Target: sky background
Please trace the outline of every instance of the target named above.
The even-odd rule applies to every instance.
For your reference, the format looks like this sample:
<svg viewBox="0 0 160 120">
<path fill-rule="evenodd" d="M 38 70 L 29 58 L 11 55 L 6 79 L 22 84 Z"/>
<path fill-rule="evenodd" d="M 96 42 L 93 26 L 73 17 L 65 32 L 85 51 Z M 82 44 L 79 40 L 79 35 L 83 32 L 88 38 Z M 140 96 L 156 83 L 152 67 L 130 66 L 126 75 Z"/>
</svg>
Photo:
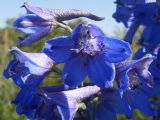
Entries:
<svg viewBox="0 0 160 120">
<path fill-rule="evenodd" d="M 26 14 L 25 13 L 25 9 L 19 7 L 25 2 L 29 2 L 34 5 L 46 8 L 54 8 L 73 9 L 79 9 L 88 11 L 99 16 L 105 17 L 105 20 L 99 22 L 95 22 L 91 20 L 88 19 L 89 22 L 95 24 L 100 27 L 101 27 L 103 31 L 109 35 L 111 35 L 112 34 L 114 30 L 118 28 L 122 29 L 125 27 L 121 24 L 117 23 L 116 22 L 112 17 L 113 12 L 114 13 L 116 9 L 116 5 L 113 3 L 115 0 L 77 0 L 2 0 L 0 4 L 0 27 L 5 27 L 5 21 L 9 18 L 17 17 L 20 15 Z"/>
</svg>

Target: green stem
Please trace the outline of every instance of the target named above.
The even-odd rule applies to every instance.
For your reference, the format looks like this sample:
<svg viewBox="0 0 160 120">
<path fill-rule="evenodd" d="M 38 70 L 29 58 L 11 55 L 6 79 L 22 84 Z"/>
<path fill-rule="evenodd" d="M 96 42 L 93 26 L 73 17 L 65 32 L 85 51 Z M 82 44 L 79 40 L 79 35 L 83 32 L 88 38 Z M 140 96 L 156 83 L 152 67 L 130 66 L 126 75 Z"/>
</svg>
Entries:
<svg viewBox="0 0 160 120">
<path fill-rule="evenodd" d="M 70 30 L 68 31 L 72 32 L 72 30 L 69 26 L 59 22 L 56 22 L 56 25 L 65 29 Z"/>
</svg>

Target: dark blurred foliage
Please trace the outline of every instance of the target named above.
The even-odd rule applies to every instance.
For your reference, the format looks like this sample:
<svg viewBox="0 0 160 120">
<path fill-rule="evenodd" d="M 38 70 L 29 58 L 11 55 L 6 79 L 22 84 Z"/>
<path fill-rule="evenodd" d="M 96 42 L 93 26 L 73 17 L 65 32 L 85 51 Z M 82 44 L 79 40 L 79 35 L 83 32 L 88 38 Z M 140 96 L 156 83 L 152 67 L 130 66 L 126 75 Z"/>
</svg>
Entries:
<svg viewBox="0 0 160 120">
<path fill-rule="evenodd" d="M 11 104 L 11 101 L 15 98 L 16 94 L 18 91 L 18 87 L 13 83 L 11 79 L 10 80 L 6 80 L 3 76 L 4 75 L 0 75 L 0 120 L 23 120 L 26 118 L 23 116 L 18 116 L 16 113 L 16 111 L 14 105 Z M 0 28 L 0 72 L 2 73 L 9 60 L 14 56 L 10 56 L 12 55 L 8 53 L 8 49 L 13 46 L 16 46 L 16 41 L 17 43 L 18 36 L 24 36 L 19 31 L 15 30 L 12 26 L 12 24 L 15 19 L 13 18 L 14 19 L 9 19 L 6 21 L 6 25 L 7 24 L 5 28 Z M 58 28 L 49 34 L 48 36 L 41 40 L 33 44 L 33 45 L 21 48 L 23 50 L 27 52 L 41 52 L 42 48 L 43 50 L 44 42 L 48 39 L 50 39 L 57 36 L 62 36 L 70 34 L 69 31 L 65 30 L 61 28 Z M 53 85 L 57 84 L 62 83 L 61 76 L 55 73 L 51 73 L 43 82 L 42 85 Z M 135 120 L 150 120 L 150 118 L 143 115 L 138 111 L 135 111 Z M 69 21 L 71 22 L 67 23 L 72 29 L 73 27 L 80 23 L 85 23 L 87 22 L 81 19 L 77 19 L 79 20 Z M 115 37 L 122 38 L 123 38 L 126 32 L 126 30 L 121 30 L 116 28 Z M 138 39 L 142 30 L 142 28 L 140 28 L 137 33 L 135 37 L 136 41 Z M 138 47 L 135 43 L 137 42 L 134 42 L 132 46 L 134 53 L 138 48 Z M 118 119 L 120 120 L 124 120 L 128 119 L 126 117 L 122 115 L 118 115 Z M 62 67 L 64 65 L 59 65 L 59 67 Z"/>
</svg>

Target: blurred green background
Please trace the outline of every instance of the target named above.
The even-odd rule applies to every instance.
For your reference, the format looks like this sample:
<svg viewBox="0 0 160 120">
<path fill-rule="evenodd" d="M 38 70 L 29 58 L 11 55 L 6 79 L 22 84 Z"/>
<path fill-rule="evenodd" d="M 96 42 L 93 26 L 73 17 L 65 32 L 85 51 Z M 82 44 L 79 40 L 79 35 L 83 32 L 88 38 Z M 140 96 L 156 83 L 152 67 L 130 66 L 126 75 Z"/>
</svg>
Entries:
<svg viewBox="0 0 160 120">
<path fill-rule="evenodd" d="M 23 116 L 18 116 L 16 113 L 15 106 L 11 104 L 11 101 L 15 98 L 16 94 L 18 91 L 18 87 L 13 83 L 11 79 L 9 80 L 5 79 L 2 74 L 1 76 L 0 74 L 0 120 L 23 120 L 26 118 Z M 0 72 L 2 73 L 9 60 L 14 56 L 10 56 L 12 55 L 8 53 L 8 48 L 13 47 L 11 46 L 16 46 L 17 38 L 17 37 L 22 35 L 19 31 L 15 30 L 12 26 L 12 24 L 15 19 L 13 17 L 12 19 L 8 19 L 6 22 L 6 27 L 2 28 L 0 28 Z M 42 40 L 28 47 L 23 47 L 22 50 L 29 52 L 40 52 L 44 45 L 45 40 L 56 36 L 65 35 L 69 34 L 69 32 L 63 29 L 58 29 L 54 31 L 53 32 Z M 50 78 L 45 79 L 42 84 L 48 85 L 52 85 L 57 84 L 63 82 L 59 79 L 61 78 L 54 78 L 50 77 Z M 117 27 L 115 27 L 113 33 L 114 37 L 121 38 L 123 38 L 127 30 L 125 29 L 120 29 Z M 142 115 L 139 111 L 135 111 L 135 120 L 149 120 L 152 118 Z M 133 53 L 140 47 L 135 44 L 139 37 L 142 30 L 142 28 L 140 28 L 137 33 L 134 39 L 136 39 L 132 45 Z M 88 22 L 81 19 L 77 19 L 67 24 L 73 28 L 73 27 L 80 23 L 84 23 Z M 121 120 L 125 120 L 127 119 L 123 116 L 118 116 L 118 119 Z M 105 31 L 104 31 L 105 33 L 107 32 Z"/>
</svg>

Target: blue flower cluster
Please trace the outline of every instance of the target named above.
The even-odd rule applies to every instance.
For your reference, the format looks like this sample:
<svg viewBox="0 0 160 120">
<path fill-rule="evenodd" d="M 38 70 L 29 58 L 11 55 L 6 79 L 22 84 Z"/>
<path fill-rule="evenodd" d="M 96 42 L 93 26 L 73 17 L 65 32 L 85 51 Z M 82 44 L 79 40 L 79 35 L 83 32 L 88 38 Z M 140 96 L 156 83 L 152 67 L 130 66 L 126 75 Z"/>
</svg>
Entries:
<svg viewBox="0 0 160 120">
<path fill-rule="evenodd" d="M 9 48 L 9 52 L 13 54 L 14 58 L 8 64 L 3 73 L 6 78 L 11 78 L 20 90 L 15 98 L 12 102 L 16 107 L 16 112 L 20 115 L 25 115 L 28 120 L 71 120 L 75 119 L 82 120 L 88 119 L 103 120 L 117 120 L 117 114 L 122 114 L 129 118 L 133 118 L 133 111 L 136 109 L 140 110 L 145 115 L 157 117 L 158 109 L 152 106 L 159 104 L 157 103 L 151 102 L 149 98 L 160 96 L 160 47 L 159 32 L 160 16 L 159 12 L 160 6 L 156 2 L 152 3 L 148 3 L 144 0 L 118 0 L 115 2 L 117 5 L 117 9 L 113 16 L 117 22 L 121 22 L 129 29 L 128 32 L 123 40 L 107 37 L 104 33 L 98 26 L 91 24 L 79 24 L 72 30 L 70 27 L 63 23 L 63 21 L 81 17 L 85 17 L 97 21 L 103 20 L 104 18 L 85 11 L 73 9 L 66 10 L 60 9 L 48 9 L 34 6 L 28 3 L 25 3 L 21 6 L 26 9 L 27 13 L 15 20 L 13 26 L 27 36 L 25 38 L 19 37 L 18 47 L 28 46 L 50 34 L 50 32 L 59 27 L 69 30 L 71 32 L 66 36 L 61 36 L 49 39 L 45 42 L 45 46 L 41 53 L 30 53 L 22 51 L 16 47 Z M 63 84 L 58 85 L 44 86 L 41 85 L 42 81 L 52 72 L 55 72 L 54 68 L 58 69 L 61 73 Z M 139 41 L 136 43 L 142 46 L 135 55 L 133 59 L 129 60 L 128 59 L 132 54 L 130 46 L 132 42 L 134 35 L 140 25 L 144 26 L 144 30 Z M 56 64 L 64 64 L 63 69 L 57 68 Z M 84 81 L 87 76 L 91 82 L 89 84 Z"/>
</svg>

